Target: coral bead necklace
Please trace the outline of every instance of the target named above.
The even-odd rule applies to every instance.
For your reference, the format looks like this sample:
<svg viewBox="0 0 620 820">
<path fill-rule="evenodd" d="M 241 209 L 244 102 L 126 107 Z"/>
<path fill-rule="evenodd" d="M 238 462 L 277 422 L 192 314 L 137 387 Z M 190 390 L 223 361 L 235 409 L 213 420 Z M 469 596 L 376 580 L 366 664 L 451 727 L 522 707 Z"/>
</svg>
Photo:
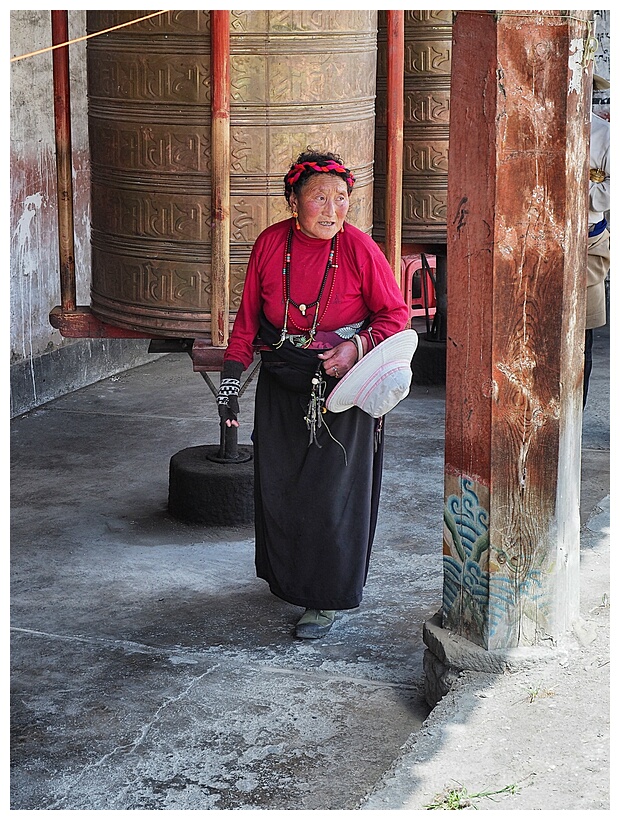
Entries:
<svg viewBox="0 0 620 820">
<path fill-rule="evenodd" d="M 297 303 L 290 295 L 290 272 L 293 229 L 291 225 L 287 238 L 285 249 L 283 269 L 283 291 L 285 304 L 284 319 L 280 340 L 276 347 L 280 347 L 286 339 L 292 337 L 288 330 L 289 322 L 296 329 L 303 332 L 296 337 L 297 341 L 290 340 L 299 347 L 309 347 L 313 341 L 319 325 L 325 314 L 332 298 L 338 264 L 338 232 L 332 237 L 329 255 L 317 298 L 311 303 Z M 290 314 L 290 306 L 296 308 L 304 318 L 308 310 L 314 307 L 315 311 L 312 325 L 309 329 L 301 327 L 295 322 Z M 322 313 L 320 304 L 324 293 L 330 272 L 333 268 L 333 274 L 330 288 Z"/>
</svg>

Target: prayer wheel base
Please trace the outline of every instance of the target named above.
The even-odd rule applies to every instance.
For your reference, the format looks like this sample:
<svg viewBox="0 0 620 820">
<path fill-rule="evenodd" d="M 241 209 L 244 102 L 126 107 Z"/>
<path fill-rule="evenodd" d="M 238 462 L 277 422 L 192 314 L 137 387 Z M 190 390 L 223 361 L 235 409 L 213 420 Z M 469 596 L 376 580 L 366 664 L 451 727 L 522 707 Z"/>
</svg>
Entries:
<svg viewBox="0 0 620 820">
<path fill-rule="evenodd" d="M 226 463 L 209 459 L 219 453 L 219 446 L 197 446 L 179 451 L 170 459 L 168 509 L 172 516 L 186 523 L 214 526 L 247 526 L 253 523 L 254 515 L 252 446 L 239 449 L 251 451 L 249 460 Z"/>
<path fill-rule="evenodd" d="M 419 385 L 440 385 L 446 383 L 446 342 L 425 339 L 424 335 L 420 334 L 417 347 L 412 361 L 413 383 Z"/>
</svg>

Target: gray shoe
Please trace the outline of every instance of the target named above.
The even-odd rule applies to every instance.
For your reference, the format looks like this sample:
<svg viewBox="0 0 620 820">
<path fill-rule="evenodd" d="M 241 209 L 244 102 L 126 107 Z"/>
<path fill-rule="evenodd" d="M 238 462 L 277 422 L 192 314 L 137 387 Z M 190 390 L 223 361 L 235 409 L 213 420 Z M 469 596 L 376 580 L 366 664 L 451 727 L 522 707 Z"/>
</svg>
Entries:
<svg viewBox="0 0 620 820">
<path fill-rule="evenodd" d="M 331 628 L 335 619 L 335 610 L 329 610 L 307 609 L 296 624 L 296 635 L 298 638 L 311 639 L 319 638 L 325 635 Z"/>
</svg>

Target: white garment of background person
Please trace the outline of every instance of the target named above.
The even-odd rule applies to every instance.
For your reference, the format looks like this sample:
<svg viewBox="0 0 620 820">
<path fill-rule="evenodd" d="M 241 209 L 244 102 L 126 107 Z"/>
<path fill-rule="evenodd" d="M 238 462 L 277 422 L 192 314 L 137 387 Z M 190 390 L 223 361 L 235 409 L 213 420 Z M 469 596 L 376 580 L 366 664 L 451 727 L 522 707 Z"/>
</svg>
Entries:
<svg viewBox="0 0 620 820">
<path fill-rule="evenodd" d="M 593 329 L 606 325 L 606 301 L 605 282 L 610 266 L 610 236 L 606 216 L 610 208 L 610 177 L 609 172 L 610 122 L 592 112 L 590 147 L 590 169 L 588 235 L 586 329 L 585 350 L 583 403 L 585 407 L 592 365 Z M 595 89 L 598 82 L 607 82 L 595 77 Z"/>
</svg>

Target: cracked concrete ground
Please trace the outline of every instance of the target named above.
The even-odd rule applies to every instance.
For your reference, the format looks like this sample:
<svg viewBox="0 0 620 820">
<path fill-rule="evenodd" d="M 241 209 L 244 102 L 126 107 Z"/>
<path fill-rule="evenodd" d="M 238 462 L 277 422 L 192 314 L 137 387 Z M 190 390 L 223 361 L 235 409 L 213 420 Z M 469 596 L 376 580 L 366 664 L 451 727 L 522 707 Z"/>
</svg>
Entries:
<svg viewBox="0 0 620 820">
<path fill-rule="evenodd" d="M 485 752 L 508 742 L 504 676 L 457 687 L 429 716 L 423 696 L 422 625 L 440 607 L 443 482 L 444 388 L 417 386 L 386 420 L 386 467 L 379 524 L 364 603 L 358 610 L 340 614 L 335 628 L 320 642 L 295 641 L 292 628 L 301 610 L 276 599 L 254 575 L 252 528 L 217 528 L 183 524 L 167 513 L 168 468 L 171 455 L 186 447 L 219 442 L 216 402 L 186 355 L 174 354 L 70 394 L 11 422 L 11 715 L 12 743 L 11 810 L 329 809 L 422 808 L 430 790 L 476 769 L 478 721 L 484 719 Z M 609 493 L 609 335 L 597 333 L 591 400 L 584 416 L 582 516 L 589 523 Z M 250 442 L 252 387 L 241 404 L 246 407 L 239 442 Z M 545 791 L 524 791 L 546 809 Z M 606 716 L 602 706 L 596 728 L 604 732 Z M 608 565 L 602 557 L 598 573 L 608 580 Z M 598 783 L 606 770 L 603 759 L 592 782 Z M 517 808 L 511 795 L 503 798 L 502 808 Z M 564 808 L 599 808 L 582 802 Z"/>
</svg>

